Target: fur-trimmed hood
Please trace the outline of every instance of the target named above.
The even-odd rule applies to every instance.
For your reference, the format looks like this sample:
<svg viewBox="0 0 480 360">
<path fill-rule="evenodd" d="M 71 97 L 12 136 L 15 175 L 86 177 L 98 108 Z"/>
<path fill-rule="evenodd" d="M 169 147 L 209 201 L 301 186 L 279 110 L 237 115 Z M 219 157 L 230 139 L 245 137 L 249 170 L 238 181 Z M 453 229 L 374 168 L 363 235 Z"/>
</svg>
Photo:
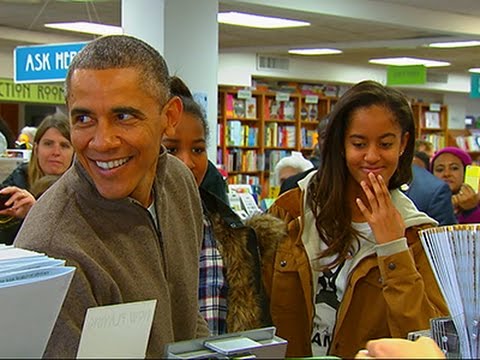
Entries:
<svg viewBox="0 0 480 360">
<path fill-rule="evenodd" d="M 252 217 L 245 225 L 229 207 L 224 204 L 218 203 L 214 197 L 210 197 L 201 191 L 203 201 L 212 225 L 213 232 L 217 243 L 218 249 L 223 259 L 228 287 L 227 306 L 227 332 L 236 332 L 272 325 L 268 301 L 265 293 L 262 276 L 262 263 L 274 255 L 277 244 L 287 236 L 286 227 L 283 221 L 267 214 L 260 214 Z"/>
<path fill-rule="evenodd" d="M 258 244 L 261 256 L 262 263 L 271 261 L 275 253 L 277 246 L 277 244 L 288 236 L 287 229 L 285 222 L 269 214 L 258 214 L 253 216 L 246 221 L 246 225 L 254 229 L 257 236 Z"/>
</svg>

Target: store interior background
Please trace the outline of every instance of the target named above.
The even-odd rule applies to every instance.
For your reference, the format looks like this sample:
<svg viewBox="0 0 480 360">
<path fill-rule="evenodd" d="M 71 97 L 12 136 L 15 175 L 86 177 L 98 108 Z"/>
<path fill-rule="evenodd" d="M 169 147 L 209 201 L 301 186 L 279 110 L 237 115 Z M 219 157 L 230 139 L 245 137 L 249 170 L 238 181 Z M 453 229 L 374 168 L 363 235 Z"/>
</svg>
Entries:
<svg viewBox="0 0 480 360">
<path fill-rule="evenodd" d="M 480 100 L 470 98 L 470 68 L 480 67 L 480 47 L 445 49 L 433 49 L 425 46 L 430 42 L 461 40 L 480 40 L 480 0 L 474 0 L 281 0 L 219 0 L 219 12 L 235 11 L 307 21 L 311 23 L 309 27 L 267 30 L 219 24 L 219 56 L 218 85 L 251 86 L 253 78 L 268 78 L 311 83 L 342 84 L 352 84 L 365 79 L 372 79 L 386 84 L 386 66 L 368 64 L 368 59 L 380 57 L 410 56 L 451 62 L 451 66 L 427 69 L 427 84 L 401 87 L 409 97 L 425 101 L 446 104 L 448 108 L 448 127 L 452 129 L 464 129 L 466 115 L 480 116 Z M 91 21 L 120 26 L 122 0 L 75 1 L 55 0 L 0 0 L 0 78 L 13 78 L 13 51 L 16 46 L 87 41 L 93 39 L 93 35 L 85 35 L 44 28 L 44 24 L 50 22 Z M 324 47 L 340 49 L 342 54 L 318 56 L 289 55 L 288 50 L 294 48 L 307 48 Z M 18 124 L 18 128 L 38 117 L 45 108 L 38 105 L 22 104 Z M 271 63 L 282 64 L 282 68 L 259 68 L 258 61 L 260 56 L 272 58 Z"/>
</svg>

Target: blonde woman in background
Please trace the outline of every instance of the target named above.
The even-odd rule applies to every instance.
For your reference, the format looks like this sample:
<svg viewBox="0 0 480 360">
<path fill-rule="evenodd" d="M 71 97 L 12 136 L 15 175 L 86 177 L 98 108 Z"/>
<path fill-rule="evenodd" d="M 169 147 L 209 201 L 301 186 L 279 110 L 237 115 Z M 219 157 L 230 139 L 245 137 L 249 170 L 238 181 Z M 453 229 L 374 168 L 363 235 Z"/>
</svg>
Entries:
<svg viewBox="0 0 480 360">
<path fill-rule="evenodd" d="M 18 231 L 22 221 L 36 201 L 35 197 L 31 192 L 31 187 L 38 180 L 46 175 L 61 175 L 71 166 L 73 158 L 74 151 L 70 141 L 70 127 L 68 119 L 65 115 L 58 113 L 46 117 L 41 123 L 38 128 L 35 135 L 31 158 L 29 162 L 20 165 L 5 179 L 1 185 L 0 195 L 9 197 L 5 204 L 5 208 L 0 211 L 0 243 L 11 244 Z"/>
</svg>

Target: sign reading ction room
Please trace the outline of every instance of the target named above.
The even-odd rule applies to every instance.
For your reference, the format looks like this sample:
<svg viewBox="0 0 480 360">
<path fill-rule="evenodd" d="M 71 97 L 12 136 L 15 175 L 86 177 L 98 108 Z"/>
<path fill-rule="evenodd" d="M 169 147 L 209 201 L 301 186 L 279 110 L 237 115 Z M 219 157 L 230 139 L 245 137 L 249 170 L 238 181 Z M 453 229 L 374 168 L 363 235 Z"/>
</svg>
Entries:
<svg viewBox="0 0 480 360">
<path fill-rule="evenodd" d="M 10 79 L 0 78 L 0 101 L 26 102 L 29 103 L 64 104 L 63 84 L 31 84 L 15 83 Z"/>
<path fill-rule="evenodd" d="M 49 82 L 64 81 L 69 66 L 74 56 L 88 43 L 84 42 L 78 43 L 54 44 L 30 46 L 21 46 L 14 49 L 14 79 L 15 83 L 30 83 Z"/>
</svg>

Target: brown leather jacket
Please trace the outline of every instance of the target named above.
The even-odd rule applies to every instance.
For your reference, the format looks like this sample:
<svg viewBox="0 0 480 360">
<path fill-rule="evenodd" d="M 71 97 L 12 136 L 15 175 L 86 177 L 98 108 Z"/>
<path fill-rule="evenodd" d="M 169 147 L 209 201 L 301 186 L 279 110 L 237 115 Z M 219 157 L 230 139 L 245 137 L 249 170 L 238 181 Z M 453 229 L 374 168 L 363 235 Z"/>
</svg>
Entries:
<svg viewBox="0 0 480 360">
<path fill-rule="evenodd" d="M 419 227 L 407 228 L 406 234 L 409 250 L 383 257 L 371 255 L 361 260 L 350 275 L 343 299 L 338 310 L 335 329 L 329 354 L 352 359 L 357 351 L 364 347 L 368 340 L 384 337 L 406 337 L 409 331 L 429 329 L 429 319 L 447 315 L 448 311 L 418 236 Z M 271 214 L 284 220 L 288 226 L 289 237 L 279 244 L 272 262 L 264 265 L 265 286 L 271 302 L 270 306 L 273 323 L 277 328 L 277 335 L 288 340 L 287 357 L 311 356 L 311 339 L 314 313 L 313 294 L 313 282 L 309 259 L 301 238 L 303 209 L 302 192 L 297 188 L 282 195 L 269 210 Z"/>
</svg>

